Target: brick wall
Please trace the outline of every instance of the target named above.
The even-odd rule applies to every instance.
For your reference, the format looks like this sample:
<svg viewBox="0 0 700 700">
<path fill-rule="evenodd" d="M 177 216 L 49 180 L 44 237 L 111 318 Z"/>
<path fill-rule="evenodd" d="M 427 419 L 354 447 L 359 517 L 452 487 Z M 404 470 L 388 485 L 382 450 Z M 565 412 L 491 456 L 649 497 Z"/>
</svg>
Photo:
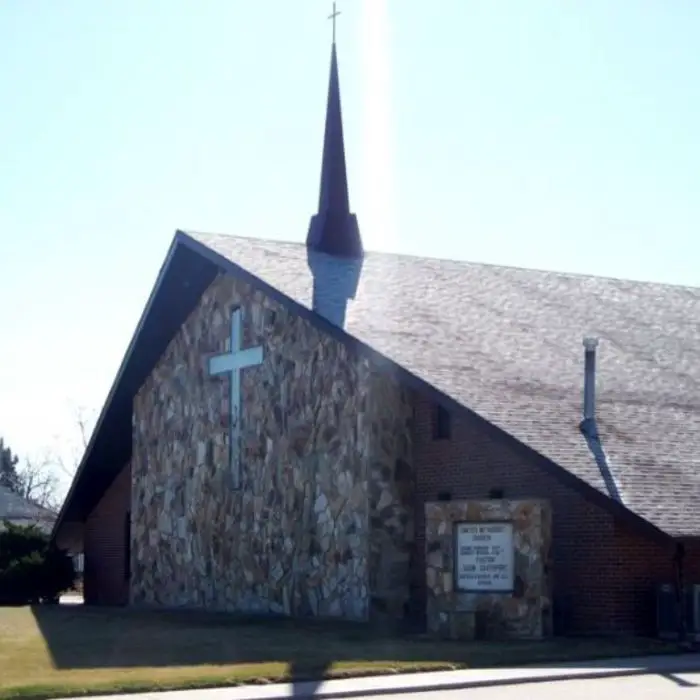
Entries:
<svg viewBox="0 0 700 700">
<path fill-rule="evenodd" d="M 616 524 L 614 561 L 607 578 L 607 584 L 615 592 L 617 600 L 613 616 L 615 627 L 619 629 L 634 629 L 641 632 L 653 632 L 655 623 L 655 588 L 659 583 L 675 583 L 677 575 L 673 561 L 675 549 L 672 543 L 667 547 L 649 541 L 622 525 Z M 700 584 L 700 543 L 687 544 L 684 565 L 684 580 L 686 584 Z"/>
<path fill-rule="evenodd" d="M 449 492 L 453 499 L 488 498 L 491 489 L 502 489 L 506 498 L 548 498 L 553 506 L 553 550 L 554 622 L 555 633 L 652 631 L 655 617 L 653 583 L 674 581 L 672 564 L 673 546 L 664 547 L 648 540 L 616 522 L 610 514 L 593 504 L 535 464 L 526 461 L 482 430 L 474 419 L 451 416 L 451 439 L 433 440 L 433 404 L 419 396 L 415 402 L 416 534 L 418 552 L 412 574 L 414 596 L 421 600 L 424 595 L 425 582 L 423 503 L 438 499 L 440 492 Z M 688 575 L 700 582 L 700 545 L 689 553 Z"/>
<path fill-rule="evenodd" d="M 686 544 L 686 553 L 685 572 L 687 580 L 693 583 L 700 584 L 700 540 L 698 539 L 690 543 Z"/>
<path fill-rule="evenodd" d="M 89 604 L 110 605 L 123 605 L 128 603 L 129 590 L 125 567 L 126 563 L 126 516 L 130 508 L 131 488 L 131 470 L 128 464 L 116 478 L 86 520 L 85 529 L 85 563 L 84 586 L 85 603 Z"/>
</svg>

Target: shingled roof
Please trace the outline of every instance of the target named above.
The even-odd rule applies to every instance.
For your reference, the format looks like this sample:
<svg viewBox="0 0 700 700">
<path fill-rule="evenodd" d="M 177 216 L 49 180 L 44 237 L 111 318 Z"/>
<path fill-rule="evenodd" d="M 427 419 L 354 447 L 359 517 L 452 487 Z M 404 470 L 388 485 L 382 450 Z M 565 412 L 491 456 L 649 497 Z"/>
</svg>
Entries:
<svg viewBox="0 0 700 700">
<path fill-rule="evenodd" d="M 671 535 L 694 536 L 700 534 L 700 342 L 700 289 L 381 253 L 366 253 L 355 299 L 348 302 L 345 330 L 430 384 Z M 304 245 L 211 234 L 187 234 L 307 308 L 311 308 L 313 282 L 307 257 L 311 254 L 316 275 L 321 268 L 326 287 L 345 286 L 344 278 L 355 273 L 356 263 L 307 250 Z M 611 477 L 606 480 L 582 433 L 583 336 L 598 336 L 597 410 L 599 430 Z"/>
<path fill-rule="evenodd" d="M 6 487 L 0 485 L 0 530 L 2 527 L 2 522 L 6 520 L 16 525 L 23 525 L 36 524 L 45 529 L 50 529 L 56 517 L 55 513 L 28 500 L 15 493 Z"/>
</svg>

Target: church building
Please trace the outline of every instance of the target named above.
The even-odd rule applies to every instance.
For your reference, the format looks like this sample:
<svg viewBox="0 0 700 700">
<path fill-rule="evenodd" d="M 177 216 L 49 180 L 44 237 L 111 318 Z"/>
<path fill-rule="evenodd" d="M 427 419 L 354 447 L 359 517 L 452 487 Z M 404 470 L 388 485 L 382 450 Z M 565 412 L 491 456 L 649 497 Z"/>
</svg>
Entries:
<svg viewBox="0 0 700 700">
<path fill-rule="evenodd" d="M 659 584 L 700 584 L 700 296 L 699 289 L 365 251 L 359 222 L 349 205 L 336 46 L 333 42 L 318 209 L 296 243 L 177 231 L 52 533 L 60 545 L 85 552 L 85 603 L 339 618 L 422 627 L 428 599 L 426 504 L 468 499 L 491 502 L 543 498 L 551 509 L 551 551 L 545 565 L 553 583 L 547 609 L 554 633 L 653 632 Z"/>
</svg>

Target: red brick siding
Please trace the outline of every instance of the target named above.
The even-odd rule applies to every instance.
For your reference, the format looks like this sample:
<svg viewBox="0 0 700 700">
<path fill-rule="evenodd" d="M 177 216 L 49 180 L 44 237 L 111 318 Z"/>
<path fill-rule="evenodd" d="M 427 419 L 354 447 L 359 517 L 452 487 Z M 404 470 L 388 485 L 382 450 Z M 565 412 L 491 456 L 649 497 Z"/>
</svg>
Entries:
<svg viewBox="0 0 700 700">
<path fill-rule="evenodd" d="M 685 545 L 685 577 L 690 582 L 700 585 L 700 540 L 696 540 Z"/>
<path fill-rule="evenodd" d="M 673 547 L 664 548 L 624 529 L 611 515 L 535 464 L 525 461 L 504 444 L 484 432 L 474 419 L 452 416 L 452 435 L 450 440 L 432 440 L 433 405 L 428 401 L 418 396 L 415 409 L 416 524 L 417 554 L 413 574 L 415 595 L 424 596 L 424 502 L 436 499 L 440 491 L 449 491 L 453 499 L 487 498 L 491 489 L 502 488 L 506 498 L 540 497 L 549 499 L 552 505 L 553 529 L 552 573 L 554 586 L 554 626 L 557 633 L 651 631 L 654 623 L 653 583 L 674 581 L 672 565 Z M 700 564 L 699 559 L 694 565 L 696 572 Z"/>
<path fill-rule="evenodd" d="M 125 577 L 125 562 L 126 550 L 125 523 L 126 513 L 130 510 L 131 487 L 131 470 L 128 464 L 107 490 L 86 521 L 85 532 L 85 566 L 84 593 L 86 603 L 104 605 L 123 605 L 128 603 L 128 582 Z"/>
<path fill-rule="evenodd" d="M 617 524 L 615 533 L 616 551 L 616 561 L 608 580 L 608 586 L 617 593 L 617 603 L 614 613 L 614 619 L 617 627 L 623 629 L 633 628 L 639 631 L 653 631 L 655 623 L 655 591 L 658 584 L 665 583 L 673 583 L 678 579 L 673 560 L 676 546 L 672 543 L 667 548 L 654 542 L 650 542 L 632 531 L 627 527 Z M 684 561 L 684 583 L 689 584 L 700 584 L 700 543 L 693 543 L 685 546 L 686 551 Z"/>
</svg>

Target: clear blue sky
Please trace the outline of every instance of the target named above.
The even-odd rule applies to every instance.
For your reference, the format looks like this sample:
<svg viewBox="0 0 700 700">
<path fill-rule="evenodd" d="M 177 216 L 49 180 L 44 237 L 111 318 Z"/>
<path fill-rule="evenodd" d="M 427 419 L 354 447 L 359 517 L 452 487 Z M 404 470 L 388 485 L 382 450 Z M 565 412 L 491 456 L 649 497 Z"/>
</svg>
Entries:
<svg viewBox="0 0 700 700">
<path fill-rule="evenodd" d="M 0 5 L 0 323 L 0 432 L 22 456 L 68 446 L 75 438 L 73 410 L 100 409 L 176 227 L 302 241 L 316 201 L 329 56 L 331 2 L 324 0 L 32 0 L 4 0 Z M 700 4 L 695 0 L 527 0 L 341 0 L 338 36 L 351 196 L 368 248 L 684 284 L 700 284 L 698 226 L 700 222 Z"/>
</svg>

